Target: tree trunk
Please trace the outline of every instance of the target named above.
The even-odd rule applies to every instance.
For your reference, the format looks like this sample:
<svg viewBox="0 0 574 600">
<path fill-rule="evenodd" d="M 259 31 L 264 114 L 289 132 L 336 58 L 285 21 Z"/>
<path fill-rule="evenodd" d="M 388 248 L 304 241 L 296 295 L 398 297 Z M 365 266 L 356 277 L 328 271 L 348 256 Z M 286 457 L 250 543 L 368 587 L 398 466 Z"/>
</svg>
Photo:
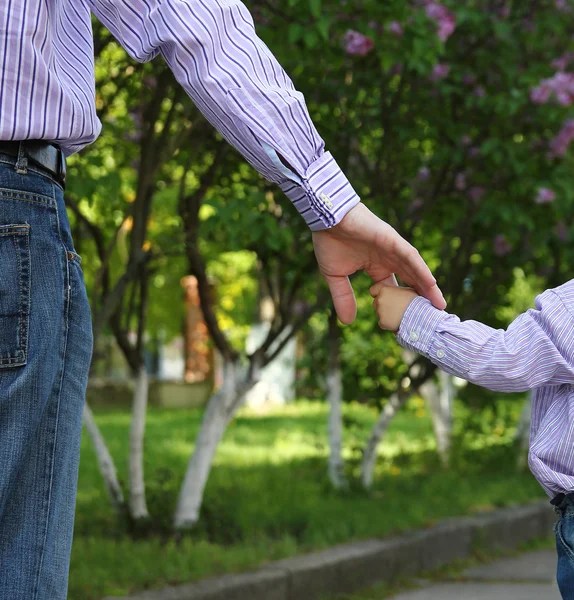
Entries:
<svg viewBox="0 0 574 600">
<path fill-rule="evenodd" d="M 125 503 L 121 487 L 118 480 L 114 463 L 99 429 L 94 419 L 92 411 L 86 403 L 83 410 L 83 419 L 86 429 L 92 440 L 99 468 L 104 480 L 105 485 L 113 506 L 119 515 L 125 511 Z"/>
<path fill-rule="evenodd" d="M 148 378 L 145 365 L 141 365 L 137 374 L 133 400 L 130 434 L 129 476 L 130 484 L 130 494 L 129 505 L 131 518 L 135 521 L 148 518 L 149 514 L 146 503 L 144 471 L 144 445 L 145 427 L 149 385 Z"/>
<path fill-rule="evenodd" d="M 530 436 L 530 429 L 533 392 L 529 390 L 521 415 L 515 436 L 515 441 L 519 443 L 519 454 L 517 464 L 518 470 L 524 470 L 528 465 L 528 459 Z"/>
<path fill-rule="evenodd" d="M 244 382 L 240 381 L 237 363 L 228 361 L 224 365 L 224 382 L 220 390 L 212 396 L 208 403 L 192 456 L 190 460 L 180 493 L 174 517 L 174 530 L 191 530 L 198 521 L 205 488 L 216 451 L 229 423 L 244 401 L 246 392 L 257 382 L 251 373 L 247 375 Z"/>
<path fill-rule="evenodd" d="M 362 463 L 361 472 L 361 478 L 363 486 L 367 489 L 371 488 L 374 476 L 374 469 L 377 457 L 377 447 L 382 437 L 388 428 L 392 420 L 396 414 L 407 402 L 409 395 L 405 393 L 398 392 L 393 394 L 383 409 L 376 424 L 374 426 L 369 439 L 365 447 Z"/>
<path fill-rule="evenodd" d="M 442 371 L 438 371 L 439 385 L 432 379 L 423 384 L 420 389 L 421 394 L 427 401 L 430 408 L 437 445 L 437 450 L 443 466 L 448 466 L 449 462 L 451 443 L 452 426 L 453 392 L 452 377 L 448 374 Z"/>
<path fill-rule="evenodd" d="M 344 462 L 342 456 L 342 435 L 343 431 L 342 416 L 342 381 L 340 351 L 340 331 L 335 310 L 332 309 L 329 318 L 328 342 L 329 346 L 329 360 L 327 378 L 327 393 L 329 408 L 328 424 L 329 444 L 330 451 L 328 469 L 329 476 L 331 483 L 336 490 L 348 487 L 344 472 Z"/>
</svg>

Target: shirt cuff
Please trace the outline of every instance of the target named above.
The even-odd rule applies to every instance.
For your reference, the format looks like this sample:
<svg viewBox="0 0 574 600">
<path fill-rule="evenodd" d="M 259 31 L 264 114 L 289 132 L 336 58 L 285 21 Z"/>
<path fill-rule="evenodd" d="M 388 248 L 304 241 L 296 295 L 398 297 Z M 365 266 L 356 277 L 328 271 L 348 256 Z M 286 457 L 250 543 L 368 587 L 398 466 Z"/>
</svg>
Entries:
<svg viewBox="0 0 574 600">
<path fill-rule="evenodd" d="M 435 308 L 428 300 L 422 297 L 417 297 L 410 304 L 405 312 L 398 332 L 396 337 L 400 345 L 409 350 L 429 357 L 432 349 L 434 337 L 440 322 L 449 317 L 448 314 Z M 436 358 L 441 359 L 445 357 L 444 352 L 441 357 L 440 353 L 434 358 L 436 363 Z M 441 352 L 440 347 L 437 352 Z"/>
<path fill-rule="evenodd" d="M 338 224 L 349 211 L 361 201 L 359 197 L 342 171 L 330 153 L 326 151 L 322 156 L 312 163 L 302 178 L 301 184 L 291 181 L 283 182 L 280 187 L 304 218 L 312 231 L 316 231 L 331 228 Z"/>
</svg>

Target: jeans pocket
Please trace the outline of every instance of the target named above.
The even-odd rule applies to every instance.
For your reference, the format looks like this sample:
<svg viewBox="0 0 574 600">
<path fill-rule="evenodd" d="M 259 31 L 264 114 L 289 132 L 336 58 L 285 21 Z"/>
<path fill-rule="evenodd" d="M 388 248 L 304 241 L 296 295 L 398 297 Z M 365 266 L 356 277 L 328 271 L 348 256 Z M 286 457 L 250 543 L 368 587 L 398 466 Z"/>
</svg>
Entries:
<svg viewBox="0 0 574 600">
<path fill-rule="evenodd" d="M 562 516 L 556 526 L 556 535 L 564 555 L 574 564 L 574 514 L 567 514 Z"/>
<path fill-rule="evenodd" d="M 30 226 L 26 224 L 0 225 L 0 368 L 16 367 L 26 365 L 28 352 L 28 337 L 30 306 L 31 265 L 30 252 Z"/>
</svg>

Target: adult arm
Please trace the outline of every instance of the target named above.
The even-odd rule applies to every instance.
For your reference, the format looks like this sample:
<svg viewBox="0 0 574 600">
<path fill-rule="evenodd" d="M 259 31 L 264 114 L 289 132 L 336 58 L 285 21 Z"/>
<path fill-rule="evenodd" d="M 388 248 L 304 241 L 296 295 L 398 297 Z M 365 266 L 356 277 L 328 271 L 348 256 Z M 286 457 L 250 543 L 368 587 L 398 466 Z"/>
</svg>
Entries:
<svg viewBox="0 0 574 600">
<path fill-rule="evenodd" d="M 264 177 L 278 185 L 293 203 L 314 233 L 314 243 L 319 266 L 329 285 L 341 321 L 348 323 L 354 319 L 356 306 L 348 275 L 364 268 L 375 281 L 388 279 L 395 273 L 441 309 L 445 303 L 428 268 L 417 252 L 388 225 L 368 211 L 329 152 L 311 120 L 304 99 L 268 48 L 258 37 L 249 11 L 240 0 L 86 0 L 94 12 L 135 60 L 145 62 L 160 54 L 164 57 L 177 79 L 205 116 L 219 131 Z"/>
</svg>

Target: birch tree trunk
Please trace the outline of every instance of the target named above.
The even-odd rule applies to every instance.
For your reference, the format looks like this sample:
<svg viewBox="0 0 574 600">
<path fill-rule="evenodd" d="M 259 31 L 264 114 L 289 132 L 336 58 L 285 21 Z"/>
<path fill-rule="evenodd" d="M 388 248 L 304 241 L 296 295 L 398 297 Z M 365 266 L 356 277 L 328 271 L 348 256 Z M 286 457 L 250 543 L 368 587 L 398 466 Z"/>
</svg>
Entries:
<svg viewBox="0 0 574 600">
<path fill-rule="evenodd" d="M 87 403 L 85 403 L 83 411 L 83 420 L 87 431 L 92 441 L 100 471 L 104 481 L 106 489 L 112 502 L 114 508 L 119 515 L 125 511 L 125 503 L 121 487 L 117 478 L 117 474 L 113 460 L 108 450 L 102 435 L 94 419 L 93 414 Z"/>
<path fill-rule="evenodd" d="M 137 374 L 133 400 L 130 434 L 129 476 L 130 486 L 129 509 L 131 518 L 135 521 L 150 518 L 146 503 L 144 469 L 144 441 L 147 405 L 148 401 L 149 382 L 145 365 L 141 365 Z"/>
<path fill-rule="evenodd" d="M 405 405 L 408 399 L 408 394 L 398 392 L 393 394 L 383 409 L 372 431 L 369 439 L 365 447 L 361 470 L 361 478 L 363 486 L 367 489 L 371 488 L 374 476 L 374 469 L 377 458 L 377 449 L 380 441 L 397 412 Z"/>
<path fill-rule="evenodd" d="M 336 490 L 348 487 L 344 472 L 344 462 L 342 456 L 342 436 L 343 432 L 342 415 L 342 381 L 340 351 L 340 330 L 338 325 L 336 311 L 332 309 L 329 319 L 329 331 L 328 335 L 329 349 L 329 361 L 327 377 L 327 394 L 329 406 L 328 426 L 329 444 L 330 451 L 328 469 L 329 476 L 331 483 Z"/>
<path fill-rule="evenodd" d="M 244 401 L 246 393 L 255 385 L 256 379 L 252 374 L 248 374 L 244 381 L 240 381 L 239 369 L 237 364 L 229 361 L 224 364 L 224 380 L 222 388 L 212 396 L 208 403 L 199 433 L 196 442 L 195 449 L 189 463 L 179 497 L 174 517 L 174 530 L 187 530 L 192 528 L 198 521 L 205 488 L 216 451 L 229 423 Z"/>
<path fill-rule="evenodd" d="M 442 371 L 438 371 L 438 375 L 439 385 L 432 379 L 423 384 L 420 389 L 421 394 L 427 401 L 430 408 L 437 445 L 437 450 L 443 466 L 448 466 L 449 462 L 452 434 L 453 387 L 452 382 L 452 377 L 448 374 Z"/>
<path fill-rule="evenodd" d="M 529 390 L 521 415 L 515 436 L 515 441 L 519 442 L 519 454 L 517 464 L 518 470 L 524 470 L 528 465 L 528 459 L 530 436 L 530 430 L 533 392 Z"/>
</svg>

